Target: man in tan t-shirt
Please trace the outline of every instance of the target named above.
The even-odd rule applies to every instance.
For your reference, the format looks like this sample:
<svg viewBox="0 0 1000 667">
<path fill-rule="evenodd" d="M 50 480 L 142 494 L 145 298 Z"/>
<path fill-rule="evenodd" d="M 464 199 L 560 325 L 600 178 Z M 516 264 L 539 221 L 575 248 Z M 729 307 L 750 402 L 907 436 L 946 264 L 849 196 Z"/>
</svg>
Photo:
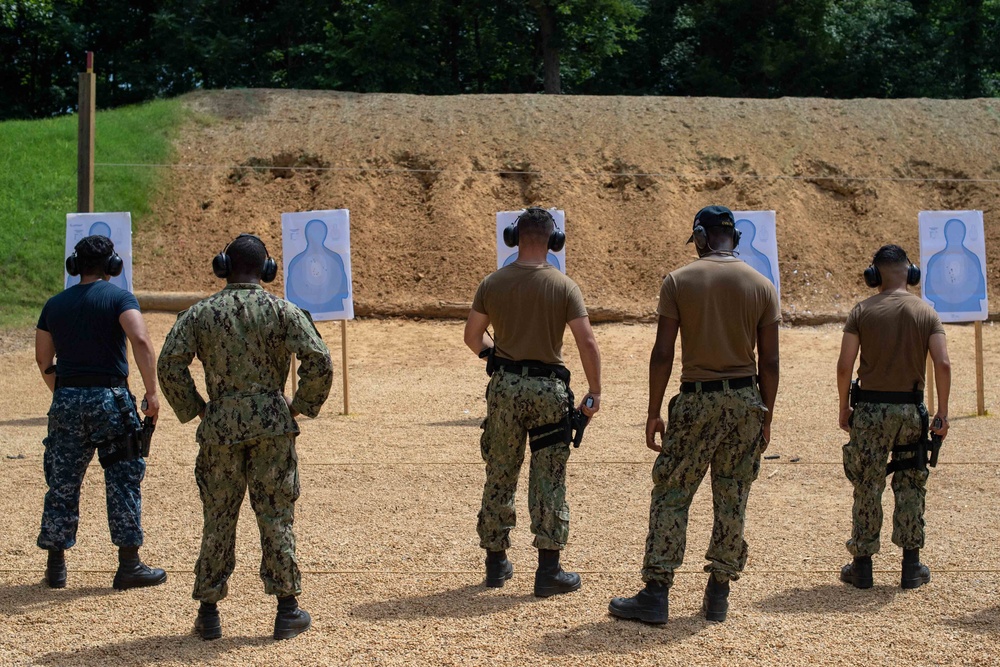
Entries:
<svg viewBox="0 0 1000 667">
<path fill-rule="evenodd" d="M 879 288 L 879 293 L 854 306 L 845 325 L 837 373 L 840 404 L 839 426 L 850 434 L 850 440 L 843 448 L 844 471 L 854 487 L 853 528 L 847 547 L 854 559 L 841 570 L 841 580 L 861 589 L 873 586 L 872 555 L 879 551 L 882 516 L 881 500 L 888 472 L 893 475 L 892 486 L 895 498 L 892 541 L 903 549 L 901 588 L 916 588 L 930 581 L 930 569 L 919 561 L 919 550 L 924 544 L 924 521 L 925 489 L 928 470 L 923 448 L 928 428 L 944 439 L 948 430 L 948 406 L 951 374 L 944 329 L 936 312 L 906 287 L 919 283 L 920 270 L 911 264 L 904 250 L 895 244 L 881 247 L 863 276 L 870 286 Z M 934 419 L 930 420 L 923 402 L 925 363 L 929 351 L 934 366 L 939 403 Z M 852 371 L 860 349 L 859 384 L 851 388 Z M 891 452 L 893 461 L 886 467 Z"/>
<path fill-rule="evenodd" d="M 477 528 L 482 548 L 486 550 L 486 586 L 501 587 L 514 573 L 506 554 L 515 520 L 515 493 L 527 438 L 530 434 L 531 450 L 528 503 L 538 560 L 533 593 L 542 598 L 579 589 L 580 575 L 563 571 L 558 558 L 567 541 L 569 522 L 565 480 L 573 397 L 569 389 L 569 371 L 562 365 L 562 340 L 567 323 L 576 340 L 589 389 L 579 407 L 588 418 L 599 410 L 601 386 L 600 355 L 579 287 L 546 261 L 548 249 L 559 251 L 566 237 L 556 229 L 551 213 L 541 208 L 528 208 L 504 235 L 509 244 L 520 248 L 517 261 L 487 276 L 479 285 L 465 329 L 464 343 L 481 357 L 490 357 L 487 370 L 492 375 L 487 389 L 487 414 L 481 438 L 481 454 L 486 463 L 486 479 Z M 495 340 L 488 338 L 487 327 L 494 324 Z"/>
<path fill-rule="evenodd" d="M 751 483 L 758 475 L 760 456 L 770 439 L 770 427 L 779 378 L 778 327 L 781 319 L 777 295 L 772 283 L 735 256 L 739 238 L 732 212 L 724 206 L 708 206 L 697 213 L 691 239 L 696 243 L 699 259 L 667 275 L 660 291 L 657 334 L 649 365 L 650 392 L 646 430 L 646 446 L 660 453 L 651 472 L 654 480 L 643 574 L 646 587 L 631 598 L 613 598 L 608 609 L 613 616 L 657 624 L 668 621 L 668 592 L 685 550 L 688 511 L 694 495 L 710 466 L 715 520 L 705 570 L 710 573 L 703 600 L 703 610 L 708 620 L 725 621 L 728 607 L 729 581 L 738 579 L 747 559 L 747 545 L 743 538 L 745 510 Z M 682 365 L 680 392 L 669 401 L 667 425 L 661 417 L 662 401 L 670 378 L 677 332 L 681 331 Z M 655 442 L 655 434 L 661 434 L 662 445 Z"/>
</svg>

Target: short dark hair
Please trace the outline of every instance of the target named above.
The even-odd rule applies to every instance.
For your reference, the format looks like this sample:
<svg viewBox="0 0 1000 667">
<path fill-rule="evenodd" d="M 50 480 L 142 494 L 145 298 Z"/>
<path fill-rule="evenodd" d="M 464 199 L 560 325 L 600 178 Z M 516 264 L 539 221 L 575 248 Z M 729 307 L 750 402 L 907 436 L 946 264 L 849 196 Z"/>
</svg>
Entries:
<svg viewBox="0 0 1000 667">
<path fill-rule="evenodd" d="M 528 236 L 540 239 L 548 239 L 555 229 L 555 224 L 553 216 L 547 210 L 537 207 L 528 208 L 528 209 L 519 216 L 518 223 L 519 236 L 523 237 Z"/>
<path fill-rule="evenodd" d="M 107 237 L 102 235 L 91 235 L 80 240 L 74 248 L 77 258 L 77 265 L 80 275 L 91 276 L 95 275 L 102 276 L 106 273 L 108 260 L 114 252 L 113 242 Z"/>
<path fill-rule="evenodd" d="M 261 276 L 264 263 L 268 255 L 263 241 L 252 235 L 241 235 L 230 243 L 226 253 L 230 259 L 232 274 L 247 274 L 257 277 Z"/>
<path fill-rule="evenodd" d="M 905 251 L 899 245 L 889 244 L 881 247 L 875 254 L 873 258 L 872 264 L 879 268 L 903 265 L 909 265 L 910 261 Z"/>
</svg>

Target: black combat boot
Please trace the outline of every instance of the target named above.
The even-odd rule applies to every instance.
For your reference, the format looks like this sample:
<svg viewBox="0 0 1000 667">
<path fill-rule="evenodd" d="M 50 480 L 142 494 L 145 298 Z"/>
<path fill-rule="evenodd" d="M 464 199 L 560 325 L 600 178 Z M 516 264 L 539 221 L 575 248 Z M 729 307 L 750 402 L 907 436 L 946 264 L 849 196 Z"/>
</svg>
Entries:
<svg viewBox="0 0 1000 667">
<path fill-rule="evenodd" d="M 855 556 L 852 562 L 843 566 L 841 572 L 840 578 L 842 582 L 850 584 L 859 589 L 867 589 L 873 587 L 872 561 L 870 556 Z"/>
<path fill-rule="evenodd" d="M 703 598 L 702 611 L 708 621 L 722 622 L 726 620 L 728 605 L 728 598 L 730 590 L 730 585 L 729 581 L 724 582 L 719 582 L 713 574 L 710 574 Z"/>
<path fill-rule="evenodd" d="M 930 582 L 930 572 L 928 567 L 919 561 L 919 549 L 904 549 L 903 554 L 901 581 L 901 588 L 906 589 L 914 589 Z"/>
<path fill-rule="evenodd" d="M 502 587 L 506 581 L 512 578 L 513 574 L 513 567 L 511 563 L 507 558 L 505 550 L 499 551 L 487 551 L 485 563 L 486 569 L 486 587 L 491 588 L 498 588 Z"/>
<path fill-rule="evenodd" d="M 119 566 L 113 581 L 113 588 L 120 590 L 135 588 L 155 586 L 164 583 L 168 577 L 163 569 L 147 567 L 140 559 L 138 553 L 138 547 L 119 547 Z"/>
<path fill-rule="evenodd" d="M 668 587 L 660 581 L 651 581 L 646 584 L 645 588 L 637 593 L 634 597 L 628 598 L 617 597 L 612 599 L 609 605 L 609 614 L 619 618 L 637 620 L 651 624 L 665 624 L 668 620 Z"/>
<path fill-rule="evenodd" d="M 546 597 L 578 590 L 581 585 L 581 579 L 578 574 L 564 571 L 559 564 L 560 556 L 560 550 L 538 549 L 538 568 L 535 575 L 534 592 L 535 597 Z"/>
<path fill-rule="evenodd" d="M 67 577 L 67 570 L 65 560 L 64 550 L 60 549 L 51 549 L 48 551 L 47 564 L 45 575 L 45 581 L 50 588 L 58 589 L 65 588 Z"/>
<path fill-rule="evenodd" d="M 222 637 L 221 622 L 221 618 L 215 603 L 201 602 L 197 617 L 195 622 L 194 631 L 204 640 L 213 640 Z"/>
<path fill-rule="evenodd" d="M 278 608 L 274 626 L 274 640 L 290 639 L 308 630 L 311 626 L 311 618 L 308 612 L 298 607 L 295 596 L 278 598 Z"/>
</svg>

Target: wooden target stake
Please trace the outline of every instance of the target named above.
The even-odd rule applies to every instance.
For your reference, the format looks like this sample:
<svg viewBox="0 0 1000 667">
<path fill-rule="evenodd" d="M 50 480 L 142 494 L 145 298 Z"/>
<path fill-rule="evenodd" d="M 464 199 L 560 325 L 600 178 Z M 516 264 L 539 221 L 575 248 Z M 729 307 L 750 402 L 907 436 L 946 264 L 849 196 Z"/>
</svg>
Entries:
<svg viewBox="0 0 1000 667">
<path fill-rule="evenodd" d="M 90 50 L 86 54 L 86 71 L 79 74 L 78 99 L 78 202 L 77 206 L 78 212 L 89 213 L 94 211 L 94 162 L 96 99 L 96 76 L 93 71 L 94 54 Z"/>
<path fill-rule="evenodd" d="M 341 320 L 342 356 L 343 393 L 344 410 L 343 415 L 349 415 L 349 385 L 348 362 L 348 342 L 347 335 L 346 320 Z"/>
<path fill-rule="evenodd" d="M 986 413 L 985 407 L 984 386 L 983 338 L 982 335 L 982 321 L 975 321 L 974 325 L 975 333 L 975 350 L 976 372 L 977 408 L 977 415 L 983 417 Z"/>
</svg>

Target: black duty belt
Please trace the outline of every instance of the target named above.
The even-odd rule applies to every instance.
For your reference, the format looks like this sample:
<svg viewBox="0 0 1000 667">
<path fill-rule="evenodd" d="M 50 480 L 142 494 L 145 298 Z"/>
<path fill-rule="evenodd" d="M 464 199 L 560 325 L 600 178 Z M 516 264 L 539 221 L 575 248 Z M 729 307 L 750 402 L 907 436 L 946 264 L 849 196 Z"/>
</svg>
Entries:
<svg viewBox="0 0 1000 667">
<path fill-rule="evenodd" d="M 56 388 L 71 387 L 71 388 L 94 387 L 108 388 L 123 387 L 128 387 L 127 378 L 98 375 L 77 375 L 79 376 L 59 377 L 56 378 Z"/>
<path fill-rule="evenodd" d="M 494 358 L 498 368 L 506 373 L 525 375 L 529 377 L 555 377 L 563 381 L 568 385 L 570 381 L 570 371 L 563 366 L 551 364 L 530 360 L 513 361 L 498 356 Z"/>
<path fill-rule="evenodd" d="M 891 391 L 881 391 L 865 390 L 854 384 L 851 393 L 851 405 L 861 402 L 868 403 L 901 404 L 922 405 L 924 396 L 922 391 L 897 392 Z"/>
<path fill-rule="evenodd" d="M 716 392 L 726 390 L 733 390 L 754 386 L 756 379 L 754 375 L 740 378 L 697 382 L 683 382 L 679 385 L 681 393 L 708 392 Z"/>
</svg>

